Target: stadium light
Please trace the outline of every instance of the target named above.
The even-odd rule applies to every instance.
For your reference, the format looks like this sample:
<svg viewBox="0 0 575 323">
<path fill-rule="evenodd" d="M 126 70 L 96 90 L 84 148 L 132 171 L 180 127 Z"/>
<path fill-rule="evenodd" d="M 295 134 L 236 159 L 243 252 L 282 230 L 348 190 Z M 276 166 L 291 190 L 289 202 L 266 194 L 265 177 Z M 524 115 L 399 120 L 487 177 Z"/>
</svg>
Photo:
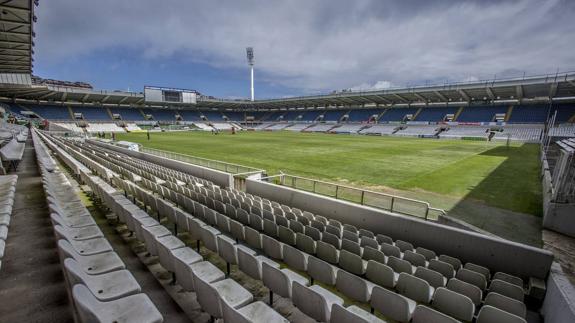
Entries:
<svg viewBox="0 0 575 323">
<path fill-rule="evenodd" d="M 254 62 L 254 54 L 253 47 L 247 47 L 246 49 L 246 53 L 249 66 L 250 66 L 251 74 L 251 101 L 254 101 L 254 66 L 253 68 Z"/>
</svg>

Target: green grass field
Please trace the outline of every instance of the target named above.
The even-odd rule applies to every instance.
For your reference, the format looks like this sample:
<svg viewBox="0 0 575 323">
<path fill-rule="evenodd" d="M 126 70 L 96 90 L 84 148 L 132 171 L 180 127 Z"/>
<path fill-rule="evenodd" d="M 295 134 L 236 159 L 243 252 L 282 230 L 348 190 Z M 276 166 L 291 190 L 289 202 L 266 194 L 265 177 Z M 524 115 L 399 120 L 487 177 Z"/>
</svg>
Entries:
<svg viewBox="0 0 575 323">
<path fill-rule="evenodd" d="M 457 140 L 442 140 L 390 137 L 357 136 L 280 132 L 244 132 L 233 135 L 226 133 L 216 135 L 200 132 L 172 132 L 168 133 L 152 133 L 150 142 L 144 133 L 120 134 L 117 139 L 136 142 L 148 147 L 240 164 L 267 170 L 268 174 L 277 174 L 280 170 L 286 173 L 338 182 L 384 192 L 391 192 L 428 201 L 434 206 L 450 210 L 463 201 L 539 216 L 541 212 L 541 187 L 539 180 L 538 146 L 534 144 L 523 144 L 515 143 L 508 147 L 501 143 Z"/>
</svg>

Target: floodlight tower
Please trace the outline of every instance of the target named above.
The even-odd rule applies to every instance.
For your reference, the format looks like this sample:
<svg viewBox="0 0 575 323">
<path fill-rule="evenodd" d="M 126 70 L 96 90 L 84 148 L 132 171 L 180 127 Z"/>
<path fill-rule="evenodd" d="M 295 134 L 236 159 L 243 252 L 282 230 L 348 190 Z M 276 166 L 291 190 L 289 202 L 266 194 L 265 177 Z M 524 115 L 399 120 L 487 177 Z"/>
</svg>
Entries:
<svg viewBox="0 0 575 323">
<path fill-rule="evenodd" d="M 254 66 L 253 68 L 254 62 L 254 54 L 253 47 L 247 47 L 246 50 L 247 57 L 248 63 L 250 67 L 251 71 L 251 101 L 254 101 Z"/>
</svg>

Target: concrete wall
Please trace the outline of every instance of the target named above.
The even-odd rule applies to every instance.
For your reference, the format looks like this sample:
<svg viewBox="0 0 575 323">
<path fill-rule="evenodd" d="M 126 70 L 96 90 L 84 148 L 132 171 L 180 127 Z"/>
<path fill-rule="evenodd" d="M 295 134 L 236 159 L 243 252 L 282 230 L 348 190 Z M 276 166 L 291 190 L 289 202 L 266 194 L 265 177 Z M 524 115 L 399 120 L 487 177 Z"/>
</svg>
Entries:
<svg viewBox="0 0 575 323">
<path fill-rule="evenodd" d="M 211 181 L 215 184 L 224 187 L 231 187 L 233 184 L 233 176 L 228 173 L 192 164 L 157 156 L 150 154 L 131 150 L 93 140 L 87 140 L 87 142 L 103 147 L 138 158 L 170 168 L 201 178 Z"/>
<path fill-rule="evenodd" d="M 575 322 L 575 289 L 563 272 L 558 264 L 554 263 L 551 270 L 551 273 L 547 282 L 547 290 L 544 302 L 540 312 L 544 317 L 545 323 L 556 323 Z"/>
<path fill-rule="evenodd" d="M 284 204 L 304 210 L 375 232 L 387 235 L 395 239 L 399 239 L 411 242 L 416 246 L 424 247 L 435 251 L 439 254 L 444 254 L 457 257 L 464 262 L 471 262 L 485 266 L 495 271 L 503 271 L 527 279 L 532 276 L 542 279 L 546 278 L 553 260 L 553 255 L 547 251 L 501 239 L 421 220 L 416 218 L 392 214 L 384 211 L 281 186 L 259 181 L 247 180 L 247 192 L 256 195 Z"/>
</svg>

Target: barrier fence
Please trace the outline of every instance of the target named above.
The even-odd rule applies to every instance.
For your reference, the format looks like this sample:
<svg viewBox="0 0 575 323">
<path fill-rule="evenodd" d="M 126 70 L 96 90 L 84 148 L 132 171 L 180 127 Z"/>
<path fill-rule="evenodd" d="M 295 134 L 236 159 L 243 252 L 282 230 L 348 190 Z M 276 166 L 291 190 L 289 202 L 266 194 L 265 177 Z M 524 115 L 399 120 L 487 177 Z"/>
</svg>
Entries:
<svg viewBox="0 0 575 323">
<path fill-rule="evenodd" d="M 445 211 L 441 209 L 431 207 L 428 202 L 412 199 L 384 193 L 366 190 L 348 186 L 293 175 L 283 174 L 268 177 L 263 179 L 276 184 L 331 197 L 363 205 L 381 209 L 395 213 L 423 218 L 427 220 L 437 220 L 441 215 L 445 215 Z"/>
</svg>

